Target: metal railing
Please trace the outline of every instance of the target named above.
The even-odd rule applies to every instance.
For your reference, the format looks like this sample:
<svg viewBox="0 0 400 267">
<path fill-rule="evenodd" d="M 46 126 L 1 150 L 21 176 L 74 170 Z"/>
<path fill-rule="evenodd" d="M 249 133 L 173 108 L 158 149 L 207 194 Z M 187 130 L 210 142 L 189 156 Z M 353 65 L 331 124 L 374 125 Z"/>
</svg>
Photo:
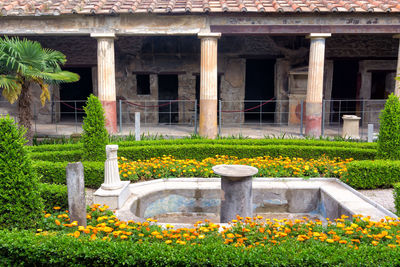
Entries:
<svg viewBox="0 0 400 267">
<path fill-rule="evenodd" d="M 304 136 L 306 104 L 304 100 L 285 100 L 265 99 L 267 100 L 218 101 L 218 133 L 223 136 L 239 135 L 252 137 L 277 136 Z M 199 110 L 199 104 L 197 100 L 118 100 L 117 105 L 117 110 L 119 133 L 126 134 L 135 132 L 135 113 L 140 111 L 141 125 L 141 132 L 147 134 L 159 134 L 180 136 L 198 132 Z M 360 136 L 365 139 L 367 135 L 368 124 L 373 124 L 375 132 L 379 132 L 379 115 L 384 106 L 386 100 L 322 100 L 322 120 L 321 131 L 323 136 L 336 136 L 341 134 L 343 120 L 342 115 L 356 115 L 360 117 Z M 43 107 L 38 103 L 32 105 L 33 119 L 33 129 L 37 134 L 48 135 L 59 135 L 82 131 L 82 119 L 84 115 L 83 107 L 86 101 L 82 100 L 65 100 L 61 101 L 52 101 Z M 11 105 L 5 101 L 0 101 L 0 114 L 9 114 L 13 117 L 17 117 L 17 109 L 16 104 Z"/>
<path fill-rule="evenodd" d="M 190 128 L 192 133 L 197 133 L 198 117 L 198 105 L 197 100 L 119 100 L 118 104 L 119 130 L 121 132 L 134 132 L 135 122 L 135 113 L 140 111 L 141 115 L 140 118 L 142 131 L 145 132 L 156 131 L 160 131 L 160 126 L 169 127 L 169 129 L 183 127 Z"/>
</svg>

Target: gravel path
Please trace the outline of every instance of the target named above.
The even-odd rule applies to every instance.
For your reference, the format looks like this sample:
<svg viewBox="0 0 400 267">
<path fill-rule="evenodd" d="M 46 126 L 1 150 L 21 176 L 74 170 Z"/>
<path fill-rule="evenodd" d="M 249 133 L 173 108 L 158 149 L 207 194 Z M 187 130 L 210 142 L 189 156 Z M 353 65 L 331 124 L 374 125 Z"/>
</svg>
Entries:
<svg viewBox="0 0 400 267">
<path fill-rule="evenodd" d="M 395 212 L 394 201 L 393 193 L 393 189 L 376 189 L 374 190 L 357 190 L 361 193 L 367 197 L 381 205 L 385 208 L 392 212 Z"/>
<path fill-rule="evenodd" d="M 358 191 L 367 197 L 381 205 L 390 211 L 395 212 L 393 193 L 393 189 L 378 189 L 374 190 L 360 190 Z M 86 188 L 86 204 L 89 205 L 93 204 L 93 195 L 96 190 L 97 189 L 94 189 Z"/>
</svg>

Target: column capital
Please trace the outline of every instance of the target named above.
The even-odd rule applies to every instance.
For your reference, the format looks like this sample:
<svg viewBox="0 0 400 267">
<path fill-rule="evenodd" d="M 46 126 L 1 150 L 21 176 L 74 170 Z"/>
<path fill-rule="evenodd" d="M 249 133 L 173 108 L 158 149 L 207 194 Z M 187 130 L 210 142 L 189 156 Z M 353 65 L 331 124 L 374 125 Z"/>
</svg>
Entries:
<svg viewBox="0 0 400 267">
<path fill-rule="evenodd" d="M 207 32 L 202 32 L 198 33 L 198 38 L 202 39 L 203 38 L 214 38 L 219 39 L 221 37 L 221 33 Z"/>
<path fill-rule="evenodd" d="M 310 39 L 319 38 L 326 38 L 331 37 L 331 33 L 311 33 L 306 37 Z"/>
<path fill-rule="evenodd" d="M 101 38 L 110 38 L 115 39 L 116 37 L 115 33 L 111 32 L 107 32 L 109 33 L 92 33 L 91 32 L 90 37 L 98 39 Z"/>
</svg>

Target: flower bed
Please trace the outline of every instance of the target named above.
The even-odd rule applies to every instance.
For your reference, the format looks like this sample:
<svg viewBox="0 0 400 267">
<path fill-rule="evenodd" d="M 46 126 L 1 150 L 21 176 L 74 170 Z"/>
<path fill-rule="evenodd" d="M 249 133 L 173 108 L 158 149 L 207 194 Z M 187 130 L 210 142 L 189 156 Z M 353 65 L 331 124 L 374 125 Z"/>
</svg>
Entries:
<svg viewBox="0 0 400 267">
<path fill-rule="evenodd" d="M 188 159 L 183 160 L 170 156 L 165 156 L 144 160 L 130 161 L 121 156 L 119 167 L 122 180 L 123 179 L 134 181 L 151 179 L 156 178 L 181 177 L 217 177 L 212 170 L 213 166 L 221 164 L 236 164 L 253 166 L 259 169 L 257 177 L 340 177 L 343 173 L 347 171 L 346 164 L 352 161 L 352 159 L 343 160 L 339 158 L 330 159 L 324 156 L 318 159 L 311 159 L 307 160 L 300 158 L 278 157 L 274 158 L 268 156 L 252 158 L 240 158 L 232 156 L 217 156 L 202 160 Z"/>
<path fill-rule="evenodd" d="M 320 221 L 311 221 L 306 218 L 292 221 L 284 219 L 243 218 L 239 217 L 228 226 L 219 231 L 219 225 L 206 221 L 197 223 L 193 229 L 184 228 L 176 229 L 169 225 L 163 228 L 150 219 L 144 222 L 120 221 L 107 209 L 94 204 L 88 212 L 88 226 L 84 227 L 69 221 L 69 214 L 56 207 L 54 211 L 45 214 L 36 231 L 0 231 L 0 265 L 45 265 L 49 263 L 63 265 L 101 265 L 110 264 L 114 266 L 124 265 L 191 266 L 261 265 L 290 266 L 321 265 L 394 266 L 400 264 L 400 220 L 393 218 L 387 218 L 378 222 L 371 221 L 366 217 L 355 215 L 350 221 L 344 217 L 334 220 L 329 220 L 325 225 Z"/>
</svg>

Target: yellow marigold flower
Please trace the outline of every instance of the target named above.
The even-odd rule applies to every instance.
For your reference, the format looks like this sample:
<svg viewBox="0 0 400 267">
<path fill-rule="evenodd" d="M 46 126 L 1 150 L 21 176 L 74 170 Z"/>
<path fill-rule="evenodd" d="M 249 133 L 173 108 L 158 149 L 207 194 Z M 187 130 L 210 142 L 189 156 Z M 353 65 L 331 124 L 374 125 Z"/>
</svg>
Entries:
<svg viewBox="0 0 400 267">
<path fill-rule="evenodd" d="M 80 232 L 79 231 L 75 231 L 73 235 L 76 239 L 77 238 L 80 236 Z"/>
<path fill-rule="evenodd" d="M 121 235 L 120 238 L 122 239 L 126 239 L 129 238 L 125 235 Z"/>
<path fill-rule="evenodd" d="M 206 237 L 204 236 L 206 235 L 202 234 L 198 236 L 198 239 L 204 239 Z"/>
<path fill-rule="evenodd" d="M 172 242 L 172 240 L 166 240 L 165 243 L 167 244 L 171 244 Z"/>
<path fill-rule="evenodd" d="M 57 206 L 52 208 L 55 210 L 60 210 L 62 208 Z"/>
<path fill-rule="evenodd" d="M 47 218 L 51 216 L 51 214 L 45 214 L 45 216 L 43 217 Z"/>
</svg>

